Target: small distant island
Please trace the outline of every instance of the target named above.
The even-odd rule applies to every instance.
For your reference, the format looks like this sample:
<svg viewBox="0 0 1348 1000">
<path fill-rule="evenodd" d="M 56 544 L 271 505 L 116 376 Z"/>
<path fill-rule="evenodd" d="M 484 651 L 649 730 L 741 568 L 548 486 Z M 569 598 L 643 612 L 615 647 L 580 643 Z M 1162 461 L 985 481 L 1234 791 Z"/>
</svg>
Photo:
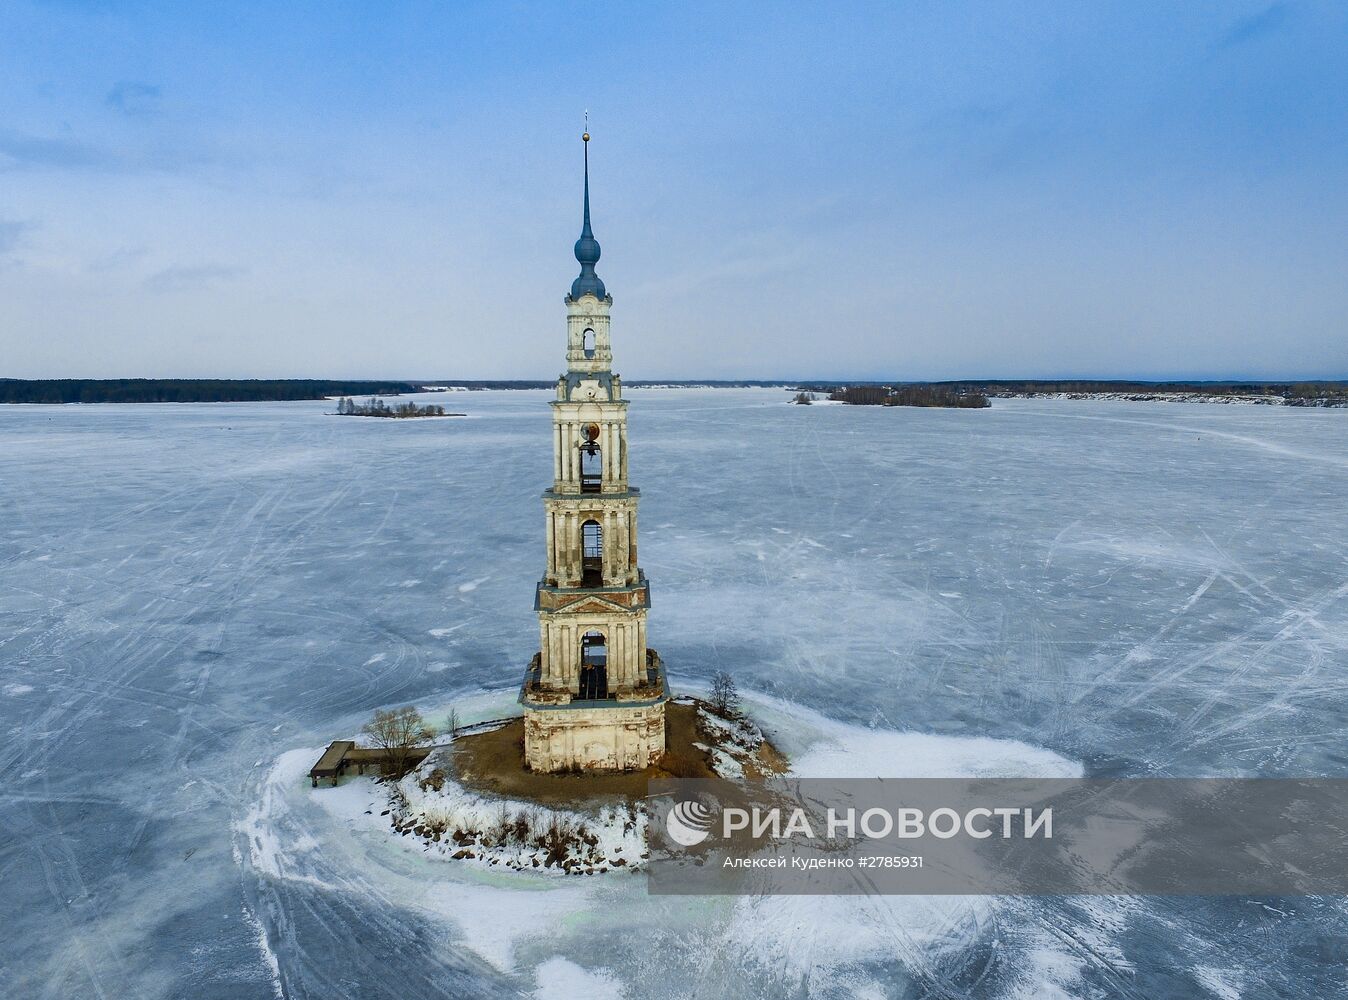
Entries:
<svg viewBox="0 0 1348 1000">
<path fill-rule="evenodd" d="M 910 406 L 919 407 L 984 408 L 991 406 L 988 398 L 979 392 L 926 385 L 844 385 L 828 391 L 827 398 L 831 401 L 854 405 Z M 795 404 L 810 405 L 817 398 L 814 392 L 802 390 L 792 399 Z"/>
<path fill-rule="evenodd" d="M 357 404 L 351 397 L 342 397 L 338 404 L 337 415 L 402 419 L 409 418 L 442 417 L 453 417 L 466 416 L 462 413 L 448 413 L 442 405 L 433 404 L 419 405 L 411 401 L 403 403 L 395 407 L 390 407 L 383 399 L 372 397 L 362 404 Z"/>
</svg>

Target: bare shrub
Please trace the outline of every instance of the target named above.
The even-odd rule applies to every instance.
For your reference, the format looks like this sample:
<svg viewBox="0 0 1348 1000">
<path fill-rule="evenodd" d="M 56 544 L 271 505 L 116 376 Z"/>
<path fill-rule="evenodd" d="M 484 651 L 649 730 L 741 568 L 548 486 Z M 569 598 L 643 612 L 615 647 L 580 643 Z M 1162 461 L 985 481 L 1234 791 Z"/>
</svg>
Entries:
<svg viewBox="0 0 1348 1000">
<path fill-rule="evenodd" d="M 551 865 L 560 865 L 567 857 L 569 848 L 576 839 L 576 830 L 572 822 L 562 817 L 554 815 L 544 833 L 542 846 L 547 852 L 546 864 Z"/>
<path fill-rule="evenodd" d="M 389 710 L 376 710 L 372 719 L 361 729 L 372 745 L 386 752 L 389 773 L 395 778 L 399 778 L 407 772 L 410 753 L 413 748 L 434 738 L 434 730 L 427 726 L 420 712 L 413 705 Z"/>
<path fill-rule="evenodd" d="M 732 676 L 727 672 L 723 670 L 713 675 L 710 696 L 710 704 L 716 713 L 723 716 L 730 716 L 738 713 L 739 702 L 736 684 Z"/>
<path fill-rule="evenodd" d="M 507 806 L 503 803 L 498 806 L 494 823 L 488 828 L 484 842 L 493 843 L 498 846 L 503 846 L 511 839 L 514 829 L 514 822 Z"/>
<path fill-rule="evenodd" d="M 531 810 L 522 810 L 516 814 L 513 824 L 513 837 L 519 844 L 528 844 L 529 835 L 536 822 L 536 814 Z"/>
</svg>

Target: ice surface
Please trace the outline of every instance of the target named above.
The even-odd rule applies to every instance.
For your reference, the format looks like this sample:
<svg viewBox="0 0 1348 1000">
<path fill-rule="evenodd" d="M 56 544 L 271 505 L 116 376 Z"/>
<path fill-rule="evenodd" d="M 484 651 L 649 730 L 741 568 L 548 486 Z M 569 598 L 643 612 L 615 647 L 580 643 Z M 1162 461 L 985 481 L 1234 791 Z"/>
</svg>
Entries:
<svg viewBox="0 0 1348 1000">
<path fill-rule="evenodd" d="M 336 421 L 321 403 L 0 408 L 0 709 L 5 785 L 0 794 L 0 995 L 20 997 L 490 997 L 606 990 L 626 996 L 1343 996 L 1348 914 L 1341 899 L 696 899 L 647 897 L 635 877 L 552 880 L 536 886 L 419 857 L 385 836 L 369 781 L 310 791 L 306 758 L 383 704 L 468 705 L 502 712 L 537 640 L 531 589 L 542 567 L 542 491 L 552 468 L 545 392 L 456 394 L 466 420 Z M 678 686 L 730 669 L 775 738 L 812 772 L 842 766 L 1077 768 L 1091 775 L 1348 774 L 1348 413 L 1282 408 L 1006 399 L 983 411 L 783 406 L 776 390 L 633 391 L 631 477 L 643 490 L 640 561 L 653 582 L 652 637 Z"/>
</svg>

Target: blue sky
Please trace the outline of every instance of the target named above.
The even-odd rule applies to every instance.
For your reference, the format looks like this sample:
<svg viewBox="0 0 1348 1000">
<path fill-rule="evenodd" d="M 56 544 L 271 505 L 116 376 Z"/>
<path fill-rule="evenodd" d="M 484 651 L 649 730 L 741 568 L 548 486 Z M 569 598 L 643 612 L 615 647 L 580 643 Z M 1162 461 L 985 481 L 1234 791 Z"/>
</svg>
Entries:
<svg viewBox="0 0 1348 1000">
<path fill-rule="evenodd" d="M 563 297 L 577 268 L 570 251 L 579 229 L 581 111 L 591 111 L 594 229 L 605 251 L 598 270 L 613 295 L 616 366 L 628 377 L 1348 377 L 1348 4 L 1299 2 L 731 4 L 8 3 L 0 7 L 0 376 L 553 377 L 563 362 Z"/>
</svg>

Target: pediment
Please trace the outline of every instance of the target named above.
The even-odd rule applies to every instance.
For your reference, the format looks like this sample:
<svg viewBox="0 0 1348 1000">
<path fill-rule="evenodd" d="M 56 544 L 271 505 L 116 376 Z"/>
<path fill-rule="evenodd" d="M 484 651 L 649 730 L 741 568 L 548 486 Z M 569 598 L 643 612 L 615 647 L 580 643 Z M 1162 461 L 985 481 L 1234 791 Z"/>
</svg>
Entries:
<svg viewBox="0 0 1348 1000">
<path fill-rule="evenodd" d="M 573 614 L 606 614 L 614 612 L 630 613 L 631 609 L 617 603 L 592 596 L 587 596 L 565 605 L 559 606 L 555 611 Z"/>
</svg>

